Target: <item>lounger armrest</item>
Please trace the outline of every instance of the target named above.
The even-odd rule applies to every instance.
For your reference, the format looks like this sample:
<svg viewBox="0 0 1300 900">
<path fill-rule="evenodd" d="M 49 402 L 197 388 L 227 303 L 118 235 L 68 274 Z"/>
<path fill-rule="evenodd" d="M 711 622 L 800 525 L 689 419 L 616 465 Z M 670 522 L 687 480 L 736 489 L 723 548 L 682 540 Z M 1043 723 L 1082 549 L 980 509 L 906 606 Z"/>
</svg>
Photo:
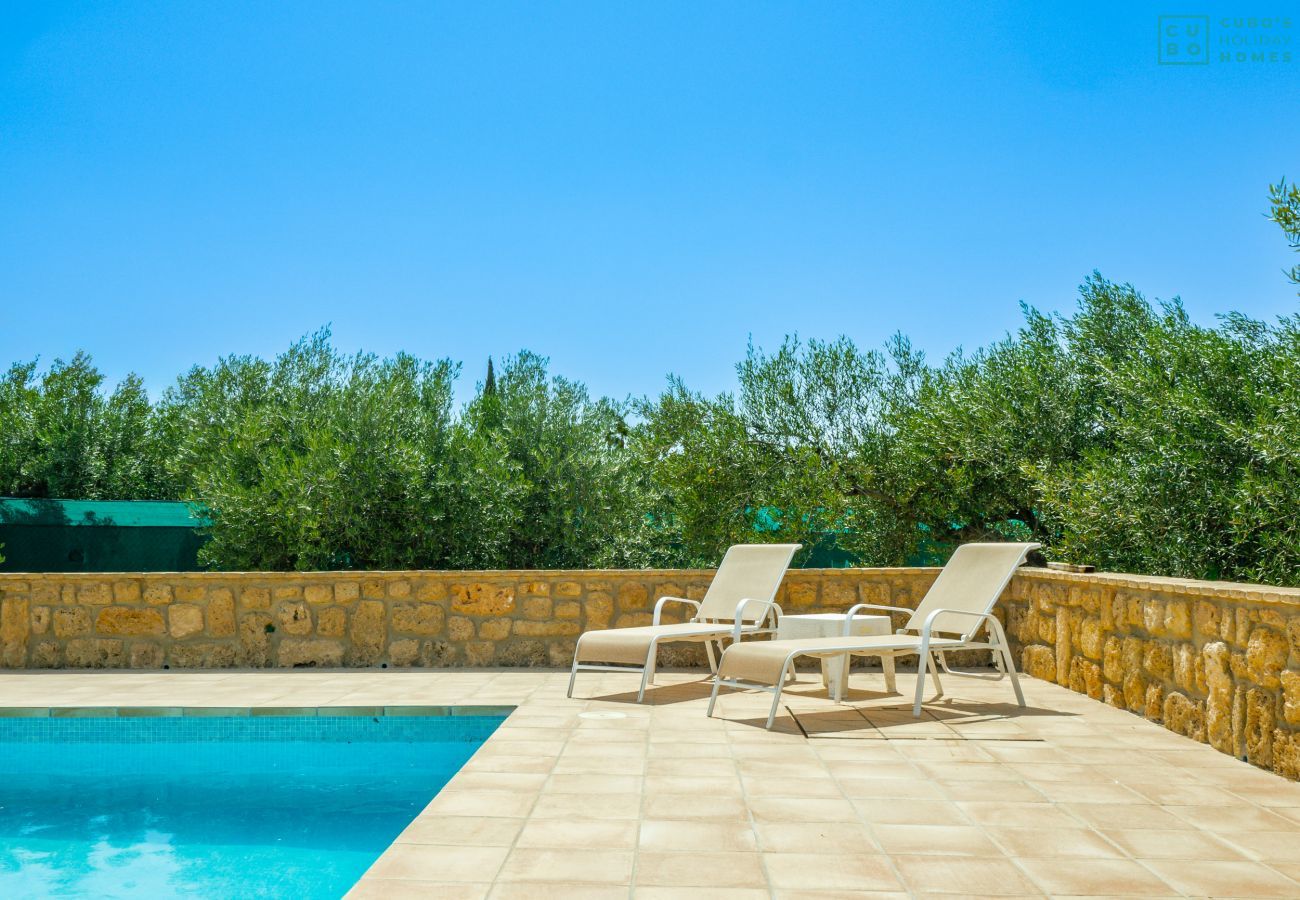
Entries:
<svg viewBox="0 0 1300 900">
<path fill-rule="evenodd" d="M 688 599 L 669 596 L 665 596 L 658 599 L 655 606 L 653 616 L 653 625 L 658 626 L 661 622 L 661 615 L 663 607 L 669 602 L 691 605 L 698 613 L 700 602 Z"/>
<path fill-rule="evenodd" d="M 910 609 L 867 603 L 860 603 L 850 608 L 845 615 L 843 632 L 843 636 L 850 636 L 853 618 L 864 610 L 875 610 L 900 613 L 909 615 L 914 611 Z"/>
<path fill-rule="evenodd" d="M 931 612 L 922 626 L 922 636 L 928 636 L 931 632 L 935 620 L 941 615 L 963 616 L 979 620 L 972 632 L 962 634 L 963 640 L 968 639 L 983 622 L 989 620 L 997 621 L 995 616 L 991 612 L 982 613 L 953 609 L 939 608 Z"/>
<path fill-rule="evenodd" d="M 734 643 L 739 643 L 744 623 L 744 613 L 747 607 L 752 604 L 757 604 L 766 608 L 762 616 L 755 620 L 760 627 L 770 614 L 777 622 L 783 613 L 779 605 L 773 600 L 766 601 L 749 598 L 744 598 L 738 604 L 735 611 L 732 639 Z"/>
</svg>

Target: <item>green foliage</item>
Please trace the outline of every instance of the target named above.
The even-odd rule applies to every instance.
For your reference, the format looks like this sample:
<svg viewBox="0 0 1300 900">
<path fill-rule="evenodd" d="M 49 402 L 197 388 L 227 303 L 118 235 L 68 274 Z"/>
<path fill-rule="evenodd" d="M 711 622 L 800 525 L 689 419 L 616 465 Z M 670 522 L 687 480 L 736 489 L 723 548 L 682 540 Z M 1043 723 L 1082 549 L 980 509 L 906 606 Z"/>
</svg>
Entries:
<svg viewBox="0 0 1300 900">
<path fill-rule="evenodd" d="M 659 396 L 625 403 L 590 396 L 582 384 L 549 374 L 547 359 L 526 352 L 489 366 L 472 402 L 454 409 L 455 363 L 338 354 L 325 331 L 298 342 L 273 361 L 234 356 L 187 373 L 154 404 L 133 375 L 105 394 L 102 376 L 82 353 L 39 374 L 35 363 L 15 363 L 0 381 L 0 493 L 28 497 L 187 499 L 213 521 L 204 559 L 213 567 L 259 569 L 569 567 L 710 565 L 732 543 L 768 540 L 837 545 L 865 564 L 901 564 L 969 540 L 1034 537 L 1053 557 L 1138 573 L 1300 583 L 1300 315 L 1265 324 L 1231 313 L 1212 327 L 1192 322 L 1177 300 L 1153 306 L 1134 289 L 1094 275 L 1083 283 L 1074 313 L 1050 317 L 1025 306 L 1023 325 L 999 343 L 931 365 L 900 335 L 878 350 L 862 350 L 846 337 L 827 342 L 789 338 L 773 353 L 749 346 L 735 392 L 706 397 L 672 376 Z M 1300 190 L 1283 182 L 1272 189 L 1272 217 L 1300 250 Z"/>
<path fill-rule="evenodd" d="M 1295 184 L 1287 185 L 1285 178 L 1276 185 L 1270 187 L 1270 198 L 1271 208 L 1270 219 L 1279 225 L 1293 250 L 1300 252 L 1300 186 Z M 1300 285 L 1300 265 L 1295 265 L 1287 273 L 1288 279 Z"/>
</svg>

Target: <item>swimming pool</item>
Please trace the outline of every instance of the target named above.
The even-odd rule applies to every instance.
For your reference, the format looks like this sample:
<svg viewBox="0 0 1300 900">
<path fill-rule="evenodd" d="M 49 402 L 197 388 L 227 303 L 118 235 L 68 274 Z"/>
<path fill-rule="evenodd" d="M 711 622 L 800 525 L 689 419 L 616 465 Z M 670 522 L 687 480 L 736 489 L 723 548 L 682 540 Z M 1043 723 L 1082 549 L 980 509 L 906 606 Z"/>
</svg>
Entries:
<svg viewBox="0 0 1300 900">
<path fill-rule="evenodd" d="M 499 708 L 395 708 L 370 710 L 244 710 L 238 715 L 213 715 L 203 710 L 101 710 L 93 717 L 65 717 L 70 711 L 50 710 L 40 717 L 0 718 L 0 897 L 84 896 L 105 897 L 341 897 L 497 727 L 507 712 Z"/>
</svg>

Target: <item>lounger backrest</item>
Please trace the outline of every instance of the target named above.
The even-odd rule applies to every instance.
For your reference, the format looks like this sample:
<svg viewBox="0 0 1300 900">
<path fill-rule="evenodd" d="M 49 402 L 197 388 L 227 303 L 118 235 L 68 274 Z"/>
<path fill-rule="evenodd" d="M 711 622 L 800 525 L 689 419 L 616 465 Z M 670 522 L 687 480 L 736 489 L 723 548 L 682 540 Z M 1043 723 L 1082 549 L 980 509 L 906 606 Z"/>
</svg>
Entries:
<svg viewBox="0 0 1300 900">
<path fill-rule="evenodd" d="M 1039 547 L 1038 543 L 968 543 L 957 549 L 906 624 L 905 630 L 919 632 L 930 614 L 937 609 L 952 609 L 984 614 L 989 612 L 1029 552 Z M 955 634 L 965 634 L 975 630 L 980 623 L 970 617 L 940 614 L 931 631 Z"/>
<path fill-rule="evenodd" d="M 755 545 L 734 545 L 728 549 L 702 602 L 697 616 L 703 618 L 733 621 L 737 605 L 744 598 L 768 602 L 774 598 L 794 553 L 800 548 L 801 544 L 759 544 Z M 743 619 L 747 622 L 756 622 L 767 614 L 768 608 L 757 604 L 752 604 L 744 610 Z"/>
</svg>

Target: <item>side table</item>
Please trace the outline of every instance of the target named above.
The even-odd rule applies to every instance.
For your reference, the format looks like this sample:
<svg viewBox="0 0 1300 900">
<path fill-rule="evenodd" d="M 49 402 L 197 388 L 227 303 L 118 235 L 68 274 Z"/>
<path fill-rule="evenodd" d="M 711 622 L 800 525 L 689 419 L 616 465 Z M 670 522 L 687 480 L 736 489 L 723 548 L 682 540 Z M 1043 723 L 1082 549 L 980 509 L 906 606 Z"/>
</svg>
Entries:
<svg viewBox="0 0 1300 900">
<path fill-rule="evenodd" d="M 775 636 L 776 640 L 821 637 L 837 637 L 843 634 L 845 615 L 833 613 L 785 615 L 780 618 Z M 823 683 L 837 703 L 842 699 L 847 688 L 850 657 L 846 654 L 839 656 L 822 658 L 821 662 Z M 852 635 L 888 635 L 892 633 L 891 618 L 887 615 L 862 615 L 854 617 L 851 630 Z M 886 687 L 889 692 L 896 692 L 894 660 L 891 655 L 883 655 L 881 659 Z"/>
</svg>

